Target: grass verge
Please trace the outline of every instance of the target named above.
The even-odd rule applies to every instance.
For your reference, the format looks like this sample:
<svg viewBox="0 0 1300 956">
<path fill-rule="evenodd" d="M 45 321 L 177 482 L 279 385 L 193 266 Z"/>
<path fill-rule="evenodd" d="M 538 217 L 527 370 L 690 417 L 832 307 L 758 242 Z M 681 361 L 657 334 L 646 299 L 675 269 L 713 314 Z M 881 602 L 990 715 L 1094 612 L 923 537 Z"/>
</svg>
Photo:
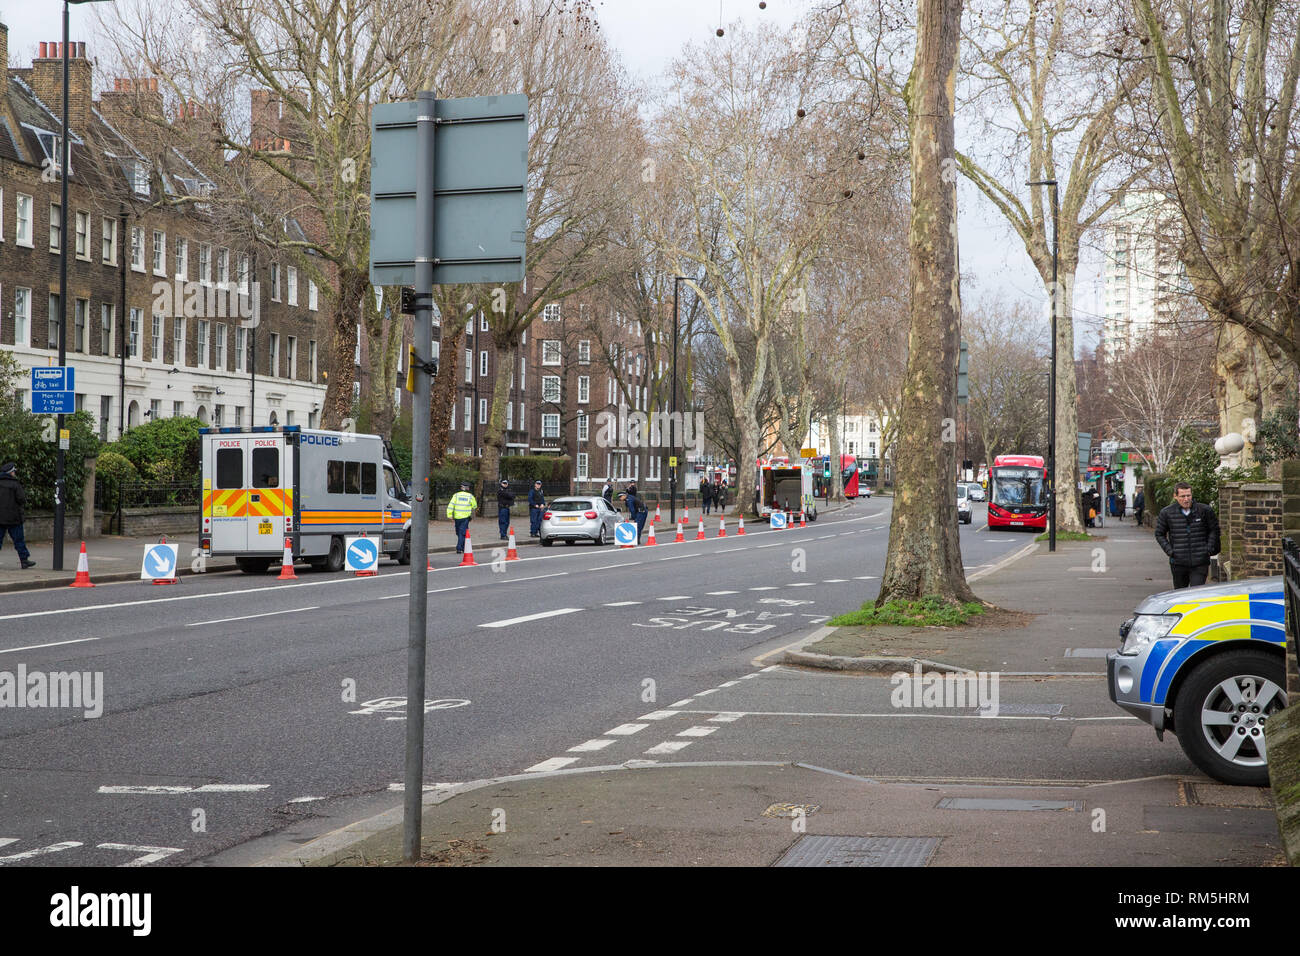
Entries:
<svg viewBox="0 0 1300 956">
<path fill-rule="evenodd" d="M 1084 541 L 1093 540 L 1094 537 L 1085 532 L 1065 531 L 1058 531 L 1056 535 L 1057 540 L 1074 541 Z M 1047 541 L 1049 537 L 1049 532 L 1044 532 L 1033 539 L 1036 541 Z"/>
<path fill-rule="evenodd" d="M 956 626 L 966 623 L 971 617 L 984 613 L 984 606 L 978 602 L 969 602 L 962 604 L 950 603 L 936 596 L 927 596 L 917 600 L 906 601 L 894 600 L 879 606 L 870 603 L 864 604 L 861 609 L 834 617 L 826 623 L 836 627 L 858 626 Z"/>
</svg>

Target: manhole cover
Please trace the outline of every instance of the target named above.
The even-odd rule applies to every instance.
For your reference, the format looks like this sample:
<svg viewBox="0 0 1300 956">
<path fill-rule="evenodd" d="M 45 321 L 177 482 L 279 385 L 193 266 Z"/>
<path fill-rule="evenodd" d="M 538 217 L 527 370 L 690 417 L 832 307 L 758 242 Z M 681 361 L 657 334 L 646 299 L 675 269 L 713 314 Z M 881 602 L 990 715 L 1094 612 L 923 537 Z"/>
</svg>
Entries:
<svg viewBox="0 0 1300 956">
<path fill-rule="evenodd" d="M 776 863 L 776 867 L 919 867 L 927 865 L 942 839 L 937 837 L 873 837 L 809 835 L 800 838 Z"/>
<path fill-rule="evenodd" d="M 1039 810 L 1058 811 L 1064 810 L 1073 811 L 1080 811 L 1084 808 L 1082 801 L 1061 801 L 996 798 L 943 798 L 935 806 L 939 809 L 975 810 L 1016 811 L 1035 811 Z"/>
<path fill-rule="evenodd" d="M 787 818 L 792 818 L 798 814 L 807 817 L 819 810 L 821 806 L 814 804 L 775 803 L 764 810 L 762 815 L 766 817 Z"/>
</svg>

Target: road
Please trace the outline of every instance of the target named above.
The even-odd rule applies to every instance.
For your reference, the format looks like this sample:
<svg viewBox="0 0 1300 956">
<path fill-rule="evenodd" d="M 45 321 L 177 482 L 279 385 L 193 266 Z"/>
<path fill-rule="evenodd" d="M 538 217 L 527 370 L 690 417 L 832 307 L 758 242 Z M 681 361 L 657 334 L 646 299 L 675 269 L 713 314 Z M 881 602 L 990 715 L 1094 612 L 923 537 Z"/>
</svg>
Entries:
<svg viewBox="0 0 1300 956">
<path fill-rule="evenodd" d="M 455 555 L 436 555 L 430 581 L 426 777 L 430 786 L 528 770 L 680 755 L 679 759 L 803 759 L 855 772 L 1025 776 L 1026 761 L 1009 737 L 1026 729 L 1012 718 L 990 735 L 927 718 L 913 723 L 833 715 L 888 710 L 884 682 L 756 668 L 752 661 L 808 632 L 831 615 L 857 607 L 877 592 L 888 533 L 889 499 L 872 499 L 786 532 L 751 525 L 746 535 L 631 550 L 587 547 L 523 548 L 523 560 L 492 568 L 490 552 L 480 547 L 478 568 L 452 568 Z M 0 670 L 102 672 L 104 713 L 94 720 L 63 708 L 0 710 L 0 863 L 104 865 L 193 863 L 308 815 L 392 805 L 402 772 L 408 573 L 390 563 L 373 579 L 304 571 L 296 583 L 236 574 L 210 574 L 167 589 L 138 583 L 6 595 L 0 610 Z M 1044 738 L 1031 773 L 1060 780 L 1124 774 L 1123 759 L 1081 749 L 1062 763 L 1057 740 Z M 976 521 L 960 531 L 969 575 L 1025 547 L 1028 535 L 988 534 L 978 504 Z M 1115 716 L 1096 682 L 1074 681 L 1084 686 L 1026 687 L 1022 700 Z M 639 717 L 688 698 L 701 702 L 657 724 Z M 1034 731 L 1059 736 L 1068 730 L 1056 725 Z M 718 720 L 719 710 L 752 715 Z"/>
</svg>

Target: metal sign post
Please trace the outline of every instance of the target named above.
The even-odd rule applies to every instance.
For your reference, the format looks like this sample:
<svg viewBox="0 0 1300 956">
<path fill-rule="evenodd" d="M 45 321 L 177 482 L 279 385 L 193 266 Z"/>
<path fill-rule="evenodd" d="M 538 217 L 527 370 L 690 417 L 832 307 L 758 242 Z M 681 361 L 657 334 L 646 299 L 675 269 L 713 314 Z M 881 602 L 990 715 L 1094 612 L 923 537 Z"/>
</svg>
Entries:
<svg viewBox="0 0 1300 956">
<path fill-rule="evenodd" d="M 411 358 L 413 399 L 412 511 L 405 759 L 403 855 L 410 862 L 420 858 L 423 770 L 427 608 L 430 395 L 435 365 L 432 361 L 432 285 L 437 284 L 521 282 L 524 278 L 527 164 L 527 96 L 519 95 L 437 100 L 431 92 L 420 92 L 416 100 L 378 105 L 372 110 L 370 279 L 373 285 L 413 285 L 414 354 Z"/>
</svg>

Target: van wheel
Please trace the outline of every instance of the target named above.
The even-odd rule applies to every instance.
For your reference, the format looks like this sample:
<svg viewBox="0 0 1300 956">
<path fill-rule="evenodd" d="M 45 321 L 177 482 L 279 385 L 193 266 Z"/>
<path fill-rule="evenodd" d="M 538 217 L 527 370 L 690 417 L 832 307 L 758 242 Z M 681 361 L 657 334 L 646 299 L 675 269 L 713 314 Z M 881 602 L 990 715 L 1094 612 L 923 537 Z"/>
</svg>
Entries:
<svg viewBox="0 0 1300 956">
<path fill-rule="evenodd" d="M 337 572 L 343 570 L 345 562 L 344 545 L 343 539 L 339 537 L 335 537 L 331 539 L 330 549 L 325 564 L 325 570 L 332 572 Z"/>
<path fill-rule="evenodd" d="M 243 572 L 248 574 L 261 573 L 265 573 L 268 569 L 271 562 L 271 558 L 253 558 L 241 557 L 236 559 L 236 565 Z"/>
<path fill-rule="evenodd" d="M 399 565 L 405 566 L 411 564 L 410 537 L 410 533 L 408 530 L 404 536 L 402 546 L 397 556 L 397 561 Z"/>
</svg>

